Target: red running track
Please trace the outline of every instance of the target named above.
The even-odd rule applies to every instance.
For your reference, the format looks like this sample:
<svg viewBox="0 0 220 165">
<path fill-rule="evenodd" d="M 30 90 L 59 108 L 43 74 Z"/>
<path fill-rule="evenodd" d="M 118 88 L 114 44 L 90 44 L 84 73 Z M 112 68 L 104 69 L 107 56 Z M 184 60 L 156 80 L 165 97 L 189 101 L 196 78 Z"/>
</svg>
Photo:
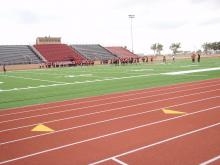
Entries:
<svg viewBox="0 0 220 165">
<path fill-rule="evenodd" d="M 204 81 L 173 85 L 164 87 L 140 90 L 81 99 L 38 105 L 16 108 L 0 112 L 0 164 L 17 164 L 15 165 L 31 164 L 118 164 L 200 164 L 219 163 L 220 157 L 220 79 L 213 79 Z M 47 133 L 31 132 L 31 128 L 41 123 L 55 130 L 54 132 Z M 167 115 L 162 112 L 163 108 L 186 112 L 185 114 L 179 115 Z"/>
</svg>

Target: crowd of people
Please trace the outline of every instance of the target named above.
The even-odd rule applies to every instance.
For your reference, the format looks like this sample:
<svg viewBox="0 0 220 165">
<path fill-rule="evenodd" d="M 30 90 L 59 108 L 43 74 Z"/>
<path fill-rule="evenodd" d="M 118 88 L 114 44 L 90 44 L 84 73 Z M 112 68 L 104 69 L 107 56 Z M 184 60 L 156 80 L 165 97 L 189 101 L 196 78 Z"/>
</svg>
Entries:
<svg viewBox="0 0 220 165">
<path fill-rule="evenodd" d="M 117 65 L 134 64 L 140 63 L 141 60 L 143 64 L 144 63 L 151 63 L 155 60 L 154 58 L 156 57 L 152 56 L 143 56 L 145 57 L 129 58 L 118 58 L 108 61 L 102 61 L 101 64 L 113 64 Z M 45 63 L 40 65 L 40 68 L 45 68 L 58 67 L 62 67 L 66 64 L 62 63 Z M 201 58 L 201 55 L 198 53 L 194 53 L 191 55 L 192 63 L 195 63 L 197 59 L 197 62 L 200 62 Z M 85 65 L 86 66 L 90 65 L 94 65 L 94 61 L 89 61 L 85 61 L 84 62 L 79 64 L 74 63 L 70 63 L 74 66 L 77 65 L 81 65 L 81 66 Z M 2 70 L 4 74 L 6 73 L 7 69 L 5 64 L 2 65 Z M 167 61 L 165 54 L 162 58 L 163 63 L 166 63 Z M 175 57 L 173 54 L 172 59 L 172 61 L 175 62 Z M 71 65 L 69 64 L 68 64 L 69 66 Z"/>
</svg>

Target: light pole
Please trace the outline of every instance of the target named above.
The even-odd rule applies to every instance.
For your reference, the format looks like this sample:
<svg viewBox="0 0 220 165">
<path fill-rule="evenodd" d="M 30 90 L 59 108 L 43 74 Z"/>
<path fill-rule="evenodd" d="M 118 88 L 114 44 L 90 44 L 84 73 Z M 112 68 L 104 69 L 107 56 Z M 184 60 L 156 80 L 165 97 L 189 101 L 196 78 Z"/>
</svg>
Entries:
<svg viewBox="0 0 220 165">
<path fill-rule="evenodd" d="M 129 17 L 131 21 L 130 20 L 131 24 L 131 41 L 132 49 L 132 53 L 134 53 L 133 46 L 133 30 L 132 23 L 132 19 L 135 18 L 135 15 L 131 14 L 127 16 Z"/>
</svg>

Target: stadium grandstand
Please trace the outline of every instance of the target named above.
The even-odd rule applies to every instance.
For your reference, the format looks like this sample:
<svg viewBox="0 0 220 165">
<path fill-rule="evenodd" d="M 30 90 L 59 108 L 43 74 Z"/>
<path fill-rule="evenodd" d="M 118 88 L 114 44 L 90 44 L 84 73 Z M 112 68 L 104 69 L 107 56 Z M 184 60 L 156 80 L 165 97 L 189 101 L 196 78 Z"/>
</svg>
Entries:
<svg viewBox="0 0 220 165">
<path fill-rule="evenodd" d="M 123 47 L 105 47 L 106 49 L 116 56 L 120 58 L 138 58 L 139 56 L 131 52 L 127 49 Z"/>
<path fill-rule="evenodd" d="M 78 52 L 69 46 L 61 43 L 61 38 L 59 37 L 52 37 L 48 36 L 50 37 L 38 37 L 36 40 L 36 45 L 33 46 L 33 47 L 40 56 L 43 56 L 45 62 L 50 65 L 56 64 L 61 65 L 80 65 L 86 63 L 88 63 L 88 60 Z"/>
<path fill-rule="evenodd" d="M 94 61 L 106 61 L 111 60 L 117 57 L 100 45 L 98 44 L 91 44 L 89 45 L 71 45 L 71 47 L 78 51 L 78 52 L 84 56 L 88 59 Z"/>
<path fill-rule="evenodd" d="M 31 47 L 32 46 L 24 45 L 0 45 L 0 63 L 3 64 L 9 65 L 24 64 L 37 64 L 42 63 L 42 59 L 35 53 Z"/>
<path fill-rule="evenodd" d="M 43 44 L 39 45 L 34 45 L 34 46 L 47 61 L 49 63 L 58 63 L 62 62 L 68 64 L 80 64 L 87 60 L 86 58 L 82 56 L 78 53 L 74 52 L 72 48 L 65 44 Z"/>
</svg>

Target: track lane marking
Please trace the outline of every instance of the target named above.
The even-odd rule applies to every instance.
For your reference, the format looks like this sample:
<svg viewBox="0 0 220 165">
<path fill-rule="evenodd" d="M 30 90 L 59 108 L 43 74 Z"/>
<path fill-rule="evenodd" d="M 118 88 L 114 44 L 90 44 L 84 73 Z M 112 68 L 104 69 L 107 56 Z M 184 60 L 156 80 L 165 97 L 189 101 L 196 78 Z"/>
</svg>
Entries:
<svg viewBox="0 0 220 165">
<path fill-rule="evenodd" d="M 31 139 L 48 135 L 59 133 L 75 129 L 82 128 L 89 126 L 95 125 L 112 121 L 126 118 L 140 115 L 157 111 L 161 111 L 161 108 L 156 108 L 158 109 L 155 109 L 138 113 L 127 115 L 122 116 L 105 120 L 95 122 L 87 124 L 81 125 L 76 126 L 63 129 L 52 132 L 50 132 L 42 134 L 31 136 L 19 139 L 17 139 L 0 143 L 0 145 L 3 145 L 17 142 L 26 140 Z M 195 101 L 195 100 L 191 102 L 187 102 L 179 104 L 177 104 L 169 106 L 170 107 L 175 107 L 190 104 L 203 101 L 214 98 L 216 98 L 220 97 L 219 95 L 218 97 L 214 97 L 210 98 L 202 99 Z M 4 132 L 9 131 L 11 131 L 17 129 L 22 129 L 19 127 L 17 128 L 16 128 L 4 131 Z M 36 124 L 32 125 L 30 126 L 35 126 Z M 25 128 L 27 127 L 31 127 L 29 126 L 25 126 Z M 73 118 L 75 117 L 70 117 Z M 78 117 L 77 115 L 76 117 Z M 23 126 L 22 128 L 24 128 Z"/>
<path fill-rule="evenodd" d="M 125 152 L 121 154 L 116 155 L 112 157 L 108 158 L 92 163 L 88 164 L 91 165 L 95 165 L 111 160 L 112 158 L 116 158 L 128 155 L 129 154 L 139 151 L 149 148 L 162 144 L 167 142 L 181 138 L 189 135 L 193 134 L 209 129 L 220 125 L 220 121 L 219 123 L 216 123 L 208 126 L 193 130 L 194 131 L 187 132 L 173 137 L 162 140 L 148 145 Z"/>
<path fill-rule="evenodd" d="M 155 122 L 137 126 L 135 127 L 130 128 L 114 132 L 91 138 L 76 142 L 71 143 L 64 145 L 48 149 L 33 153 L 25 155 L 10 159 L 0 162 L 0 164 L 4 164 L 16 161 L 23 159 L 32 157 L 46 153 L 53 151 L 59 150 L 65 148 L 80 144 L 84 143 L 89 142 L 107 137 L 116 135 L 121 134 L 125 132 L 129 132 L 137 129 L 142 128 L 160 123 L 166 122 L 180 118 L 203 112 L 212 110 L 220 107 L 220 106 L 215 106 L 217 107 L 214 107 L 202 110 L 196 112 L 190 113 L 184 115 L 171 118 Z M 90 164 L 93 165 L 110 160 L 115 157 L 115 158 L 126 155 L 129 153 L 136 152 L 136 151 L 151 147 L 169 141 L 194 133 L 210 128 L 215 126 L 220 125 L 220 122 L 213 125 L 194 130 L 171 138 L 148 145 L 122 154 L 113 156 L 109 158 Z"/>
<path fill-rule="evenodd" d="M 75 111 L 77 110 L 90 108 L 97 107 L 104 105 L 110 105 L 114 103 L 118 103 L 130 101 L 146 98 L 148 98 L 148 96 L 144 97 L 137 98 L 131 99 L 129 99 L 121 101 L 107 103 L 101 104 L 90 106 L 77 108 L 73 109 L 69 109 L 61 111 L 48 113 L 37 115 L 30 116 L 19 118 L 13 119 L 2 121 L 1 120 L 0 124 L 4 123 L 8 123 L 10 122 L 23 120 L 27 119 L 40 117 L 44 116 L 48 116 L 50 115 L 63 113 L 68 112 Z M 183 97 L 196 95 L 210 92 L 219 91 L 220 89 L 214 89 L 216 90 L 211 90 L 202 92 L 192 93 L 194 94 L 183 95 L 176 97 L 170 98 L 159 100 L 149 102 L 145 103 L 137 104 L 133 106 L 135 106 L 144 104 L 142 105 L 144 105 L 158 102 L 170 100 L 177 98 L 181 98 Z M 170 94 L 177 93 L 180 91 L 171 92 Z M 191 89 L 187 90 L 182 90 L 184 91 L 188 91 L 193 90 L 195 89 Z M 196 88 L 196 89 L 200 89 L 201 87 L 200 88 Z M 157 96 L 161 95 L 159 94 L 160 95 L 155 95 Z M 153 97 L 152 95 L 151 97 Z"/>
<path fill-rule="evenodd" d="M 128 165 L 128 164 L 114 157 L 113 156 L 112 160 L 120 164 L 121 165 Z"/>
<path fill-rule="evenodd" d="M 220 159 L 220 155 L 219 155 L 215 157 L 206 161 L 201 163 L 200 165 L 207 165 L 212 163 Z"/>
</svg>

